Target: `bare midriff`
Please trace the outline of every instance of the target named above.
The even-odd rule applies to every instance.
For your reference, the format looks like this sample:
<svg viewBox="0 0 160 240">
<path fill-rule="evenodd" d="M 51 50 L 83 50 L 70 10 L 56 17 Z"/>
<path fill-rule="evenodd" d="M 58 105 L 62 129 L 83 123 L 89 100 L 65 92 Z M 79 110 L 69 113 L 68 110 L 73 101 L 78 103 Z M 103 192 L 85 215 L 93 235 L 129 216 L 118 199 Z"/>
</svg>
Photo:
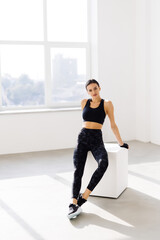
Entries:
<svg viewBox="0 0 160 240">
<path fill-rule="evenodd" d="M 102 129 L 102 124 L 100 124 L 95 122 L 91 122 L 87 121 L 89 122 L 85 121 L 83 124 L 84 129 L 85 128 L 94 129 Z"/>
</svg>

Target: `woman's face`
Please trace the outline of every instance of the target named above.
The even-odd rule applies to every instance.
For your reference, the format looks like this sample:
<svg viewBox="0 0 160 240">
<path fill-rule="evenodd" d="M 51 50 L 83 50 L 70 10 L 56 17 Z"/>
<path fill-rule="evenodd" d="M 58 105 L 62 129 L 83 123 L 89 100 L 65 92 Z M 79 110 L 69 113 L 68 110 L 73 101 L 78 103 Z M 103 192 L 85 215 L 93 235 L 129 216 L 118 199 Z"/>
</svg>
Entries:
<svg viewBox="0 0 160 240">
<path fill-rule="evenodd" d="M 101 89 L 96 83 L 92 83 L 87 86 L 87 91 L 89 95 L 93 98 L 97 98 L 99 95 L 99 93 Z"/>
</svg>

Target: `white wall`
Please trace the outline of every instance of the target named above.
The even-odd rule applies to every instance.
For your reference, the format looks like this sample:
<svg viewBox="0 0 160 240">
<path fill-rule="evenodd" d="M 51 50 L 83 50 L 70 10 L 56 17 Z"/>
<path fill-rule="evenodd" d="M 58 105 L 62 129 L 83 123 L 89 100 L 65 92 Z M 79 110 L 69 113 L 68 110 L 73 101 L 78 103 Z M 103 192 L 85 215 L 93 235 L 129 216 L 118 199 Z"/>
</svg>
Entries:
<svg viewBox="0 0 160 240">
<path fill-rule="evenodd" d="M 82 123 L 81 118 L 81 111 L 64 111 L 62 112 L 55 112 L 33 113 L 29 113 L 9 114 L 5 115 L 1 114 L 0 117 L 0 154 L 16 153 L 21 152 L 27 152 L 66 148 L 70 148 L 76 145 L 77 136 L 77 132 L 80 131 Z"/>
<path fill-rule="evenodd" d="M 101 84 L 102 90 L 101 94 L 103 98 L 111 100 L 114 106 L 115 112 L 115 119 L 120 132 L 121 136 L 124 141 L 130 140 L 136 138 L 136 127 L 135 123 L 136 107 L 136 98 L 135 94 L 136 90 L 135 79 L 134 54 L 135 36 L 135 0 L 111 0 L 98 0 L 98 79 Z M 103 130 L 105 127 L 104 136 L 106 141 L 116 140 L 111 130 L 109 121 L 106 121 Z"/>
<path fill-rule="evenodd" d="M 156 144 L 160 144 L 160 127 L 159 129 L 160 115 L 159 107 L 160 99 L 160 41 L 160 14 L 159 16 L 160 8 L 160 0 L 136 0 L 136 32 L 135 53 L 136 69 L 135 67 L 136 75 L 136 139 L 142 141 L 147 142 L 149 141 Z"/>
<path fill-rule="evenodd" d="M 151 81 L 151 142 L 155 143 L 160 145 L 160 1 L 158 0 L 151 0 L 150 2 L 151 16 L 151 71 L 150 75 Z"/>
<path fill-rule="evenodd" d="M 160 127 L 159 129 L 160 115 L 159 107 L 160 99 L 160 26 L 160 0 L 98 0 L 98 78 L 100 81 L 103 89 L 102 92 L 102 97 L 112 100 L 115 107 L 115 113 L 116 121 L 120 131 L 123 140 L 127 140 L 134 139 L 145 142 L 151 142 L 156 144 L 160 144 Z M 108 130 L 104 132 L 105 140 L 109 141 L 115 139 L 109 127 L 109 123 L 107 120 L 104 126 Z"/>
<path fill-rule="evenodd" d="M 150 93 L 150 5 L 148 0 L 136 0 L 136 18 L 135 20 L 136 24 L 135 47 L 135 62 L 136 96 L 136 139 L 142 141 L 146 142 L 150 141 L 150 102 L 151 98 Z"/>
</svg>

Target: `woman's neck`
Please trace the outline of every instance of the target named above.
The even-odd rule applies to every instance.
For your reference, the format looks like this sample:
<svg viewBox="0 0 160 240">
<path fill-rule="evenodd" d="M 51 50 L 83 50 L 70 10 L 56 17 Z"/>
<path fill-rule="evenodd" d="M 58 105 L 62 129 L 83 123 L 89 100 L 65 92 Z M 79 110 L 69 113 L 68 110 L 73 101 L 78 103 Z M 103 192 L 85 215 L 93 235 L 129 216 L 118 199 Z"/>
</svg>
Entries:
<svg viewBox="0 0 160 240">
<path fill-rule="evenodd" d="M 100 97 L 92 98 L 92 102 L 95 103 L 99 103 L 101 101 L 101 97 L 99 96 Z"/>
</svg>

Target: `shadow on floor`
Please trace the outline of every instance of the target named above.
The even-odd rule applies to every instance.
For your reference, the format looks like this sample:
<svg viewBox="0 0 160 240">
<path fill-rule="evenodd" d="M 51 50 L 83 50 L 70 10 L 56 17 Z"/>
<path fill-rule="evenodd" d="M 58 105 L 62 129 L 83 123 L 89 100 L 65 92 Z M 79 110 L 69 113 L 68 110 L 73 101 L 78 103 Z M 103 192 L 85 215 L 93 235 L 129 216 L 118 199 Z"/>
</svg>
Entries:
<svg viewBox="0 0 160 240">
<path fill-rule="evenodd" d="M 113 215 L 121 220 L 125 221 L 127 223 L 132 226 L 128 226 L 111 221 L 93 213 L 87 213 L 83 212 L 77 219 L 72 219 L 71 224 L 76 228 L 83 228 L 90 225 L 95 225 L 103 228 L 110 229 L 125 235 L 129 237 L 129 239 L 143 240 L 143 239 L 147 240 L 151 240 L 153 239 L 157 240 L 160 233 L 159 222 L 160 224 L 160 201 L 153 198 L 147 195 L 130 188 L 127 188 L 124 192 L 118 199 L 113 199 L 101 197 L 89 196 L 88 202 L 92 203 Z"/>
</svg>

